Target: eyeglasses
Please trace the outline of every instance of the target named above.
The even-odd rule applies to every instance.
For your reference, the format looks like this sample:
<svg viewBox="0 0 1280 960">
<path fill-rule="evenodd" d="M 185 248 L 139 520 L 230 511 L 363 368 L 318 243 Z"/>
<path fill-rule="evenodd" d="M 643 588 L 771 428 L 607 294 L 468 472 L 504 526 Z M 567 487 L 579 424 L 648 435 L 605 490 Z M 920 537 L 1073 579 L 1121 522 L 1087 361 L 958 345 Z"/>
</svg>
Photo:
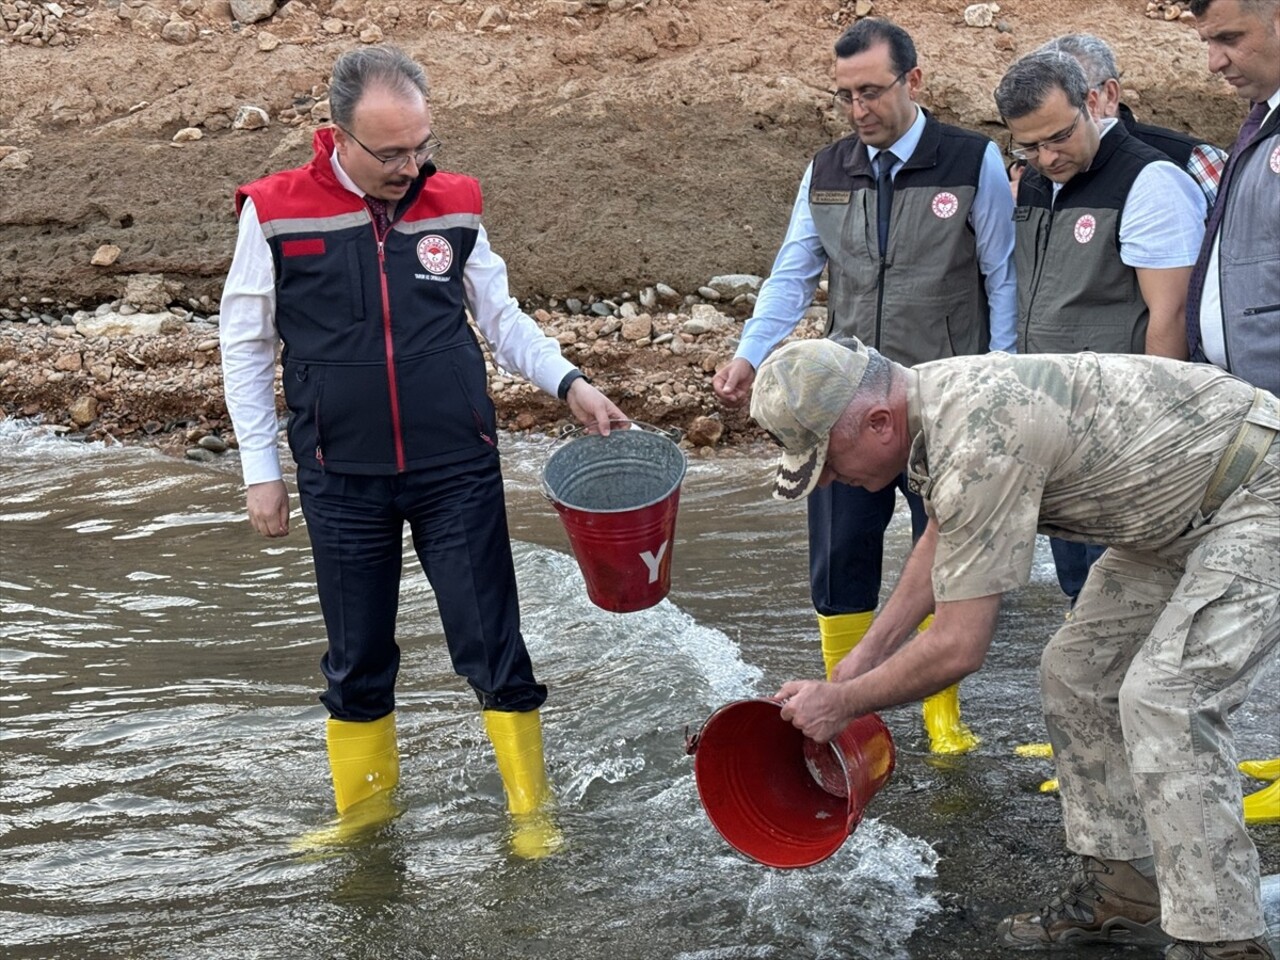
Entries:
<svg viewBox="0 0 1280 960">
<path fill-rule="evenodd" d="M 399 153 L 389 156 L 382 156 L 372 150 L 365 145 L 348 130 L 338 127 L 371 156 L 382 164 L 384 169 L 390 172 L 395 172 L 401 170 L 412 160 L 418 169 L 431 160 L 444 144 L 435 134 L 430 134 L 427 140 L 423 145 L 412 151 L 404 153 Z"/>
<path fill-rule="evenodd" d="M 1072 137 L 1081 119 L 1085 114 L 1085 109 L 1081 108 L 1072 124 L 1064 132 L 1033 144 L 1013 146 L 1011 141 L 1010 155 L 1016 159 L 1025 161 L 1039 154 L 1042 150 L 1058 148 Z"/>
<path fill-rule="evenodd" d="M 865 88 L 856 94 L 847 90 L 837 90 L 832 95 L 833 102 L 839 107 L 848 109 L 855 103 L 864 106 L 875 103 L 891 89 L 903 80 L 909 71 L 904 71 L 896 77 L 892 83 L 884 87 L 875 87 Z"/>
</svg>

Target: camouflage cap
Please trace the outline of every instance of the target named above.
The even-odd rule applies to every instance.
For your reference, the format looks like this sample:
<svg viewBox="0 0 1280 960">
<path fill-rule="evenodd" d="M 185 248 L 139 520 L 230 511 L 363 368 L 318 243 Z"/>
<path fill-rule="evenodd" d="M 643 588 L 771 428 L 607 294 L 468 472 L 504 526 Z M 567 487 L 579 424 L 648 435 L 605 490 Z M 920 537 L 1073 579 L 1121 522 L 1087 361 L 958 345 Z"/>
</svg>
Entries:
<svg viewBox="0 0 1280 960">
<path fill-rule="evenodd" d="M 803 340 L 783 347 L 769 356 L 760 366 L 751 396 L 750 415 L 785 449 L 777 468 L 773 494 L 775 498 L 794 500 L 807 496 L 816 486 L 825 463 L 831 430 L 852 400 L 861 382 L 869 360 L 868 350 L 859 340 L 850 337 L 839 342 L 828 339 Z"/>
</svg>

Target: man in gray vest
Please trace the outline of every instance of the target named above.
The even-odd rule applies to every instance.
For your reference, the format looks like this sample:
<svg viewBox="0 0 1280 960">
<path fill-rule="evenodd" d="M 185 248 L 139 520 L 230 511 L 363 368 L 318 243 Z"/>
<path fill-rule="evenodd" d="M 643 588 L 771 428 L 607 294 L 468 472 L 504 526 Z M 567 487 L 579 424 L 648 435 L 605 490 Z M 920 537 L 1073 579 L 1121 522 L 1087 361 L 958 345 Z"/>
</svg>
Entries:
<svg viewBox="0 0 1280 960">
<path fill-rule="evenodd" d="M 1197 30 L 1208 45 L 1209 70 L 1222 75 L 1252 107 L 1234 145 L 1192 277 L 1187 310 L 1187 344 L 1192 360 L 1207 361 L 1273 393 L 1280 392 L 1280 108 L 1280 3 L 1275 0 L 1192 0 Z M 1244 798 L 1246 817 L 1254 820 L 1280 817 L 1280 780 L 1274 777 L 1279 761 L 1241 766 L 1244 771 L 1272 780 L 1270 784 Z"/>
<path fill-rule="evenodd" d="M 1092 89 L 1097 92 L 1096 120 L 1117 118 L 1131 135 L 1164 154 L 1188 173 L 1205 194 L 1208 205 L 1212 206 L 1227 159 L 1225 151 L 1196 137 L 1170 129 L 1138 122 L 1131 109 L 1121 99 L 1120 73 L 1111 47 L 1104 40 L 1090 34 L 1079 33 L 1059 36 L 1042 45 L 1037 52 L 1061 52 L 1074 57 L 1080 64 Z"/>
<path fill-rule="evenodd" d="M 983 136 L 938 122 L 914 102 L 923 80 L 913 41 L 903 28 L 880 19 L 862 19 L 849 28 L 835 45 L 836 107 L 846 114 L 854 132 L 819 152 L 803 176 L 786 236 L 732 361 L 713 379 L 717 395 L 730 407 L 746 402 L 758 367 L 769 352 L 796 328 L 825 268 L 829 272 L 828 335 L 856 335 L 906 366 L 956 355 L 1013 349 L 1015 289 L 1012 261 L 1012 200 L 997 146 Z M 920 536 L 926 520 L 921 500 L 900 482 L 873 493 L 842 486 L 809 498 L 810 581 L 828 676 L 867 631 L 879 601 L 884 536 L 900 489 L 911 510 L 914 536 Z M 957 691 L 953 688 L 926 701 L 923 714 L 933 752 L 956 753 L 970 750 L 978 741 L 960 720 Z"/>
<path fill-rule="evenodd" d="M 1186 318 L 1188 346 L 1192 360 L 1207 360 L 1266 390 L 1280 391 L 1280 108 L 1280 3 L 1275 0 L 1194 0 L 1191 7 L 1199 34 L 1208 43 L 1209 69 L 1222 75 L 1252 107 L 1236 143 L 1193 276 Z"/>
<path fill-rule="evenodd" d="M 1117 119 L 1096 120 L 1099 98 L 1074 56 L 1056 52 L 1036 52 L 1017 61 L 1004 76 L 994 97 L 1012 137 L 1012 154 L 1030 164 L 1019 183 L 1014 228 L 1018 294 L 1018 352 L 1150 353 L 1185 360 L 1184 312 L 1188 280 L 1203 231 L 1206 198 L 1189 176 L 1162 153 L 1134 138 Z M 1074 603 L 1100 547 L 1056 540 L 1051 542 L 1061 588 Z M 1106 491 L 1079 490 L 1081 497 L 1102 497 Z"/>
</svg>

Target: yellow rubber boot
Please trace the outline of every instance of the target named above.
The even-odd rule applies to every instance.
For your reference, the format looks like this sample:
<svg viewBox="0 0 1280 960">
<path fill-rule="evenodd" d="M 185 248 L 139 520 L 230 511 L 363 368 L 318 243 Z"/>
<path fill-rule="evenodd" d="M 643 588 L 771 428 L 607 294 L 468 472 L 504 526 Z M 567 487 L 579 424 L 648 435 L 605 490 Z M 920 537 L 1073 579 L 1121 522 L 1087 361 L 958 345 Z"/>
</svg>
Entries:
<svg viewBox="0 0 1280 960">
<path fill-rule="evenodd" d="M 539 711 L 535 709 L 527 712 L 482 711 L 486 731 L 492 743 L 514 825 L 511 850 L 518 856 L 527 859 L 537 859 L 556 852 L 564 843 L 551 811 L 553 797 L 546 777 Z"/>
<path fill-rule="evenodd" d="M 1267 761 L 1244 761 L 1239 764 L 1239 769 L 1244 773 L 1257 779 L 1270 780 L 1269 785 L 1243 797 L 1244 818 L 1247 823 L 1267 823 L 1280 822 L 1280 757 Z"/>
<path fill-rule="evenodd" d="M 826 678 L 830 679 L 836 666 L 864 637 L 872 622 L 873 612 L 830 615 L 817 614 Z"/>
<path fill-rule="evenodd" d="M 326 827 L 308 834 L 295 843 L 296 850 L 340 846 L 394 818 L 400 811 L 392 801 L 392 792 L 399 780 L 399 761 L 393 712 L 377 720 L 365 722 L 344 721 L 331 718 L 327 721 L 326 738 L 338 818 Z"/>
<path fill-rule="evenodd" d="M 960 707 L 957 683 L 925 699 L 922 708 L 924 725 L 930 741 L 930 751 L 935 754 L 962 754 L 974 749 L 982 742 L 960 718 Z M 924 633 L 934 619 L 931 613 L 920 624 L 917 632 Z"/>
</svg>

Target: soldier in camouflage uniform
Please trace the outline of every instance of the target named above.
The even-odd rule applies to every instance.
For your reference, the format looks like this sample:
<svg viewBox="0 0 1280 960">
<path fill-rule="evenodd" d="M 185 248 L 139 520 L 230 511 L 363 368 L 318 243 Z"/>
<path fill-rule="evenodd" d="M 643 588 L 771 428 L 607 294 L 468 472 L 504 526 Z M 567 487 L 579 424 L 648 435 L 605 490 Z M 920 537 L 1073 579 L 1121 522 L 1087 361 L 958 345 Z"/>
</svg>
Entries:
<svg viewBox="0 0 1280 960">
<path fill-rule="evenodd" d="M 905 469 L 930 514 L 928 528 L 909 557 L 898 585 L 871 631 L 828 681 L 790 681 L 781 688 L 782 715 L 814 740 L 827 741 L 858 715 L 922 698 L 979 668 L 993 636 L 1001 593 L 1028 584 L 1037 533 L 1107 544 L 1069 620 L 1048 643 L 1040 662 L 1043 706 L 1061 785 L 1068 848 L 1083 857 L 1081 870 L 1045 908 L 1002 920 L 1000 938 L 1014 946 L 1045 946 L 1066 941 L 1174 941 L 1166 957 L 1268 960 L 1257 854 L 1245 828 L 1229 718 L 1280 645 L 1280 400 L 1217 369 L 1154 357 L 1092 354 L 962 357 L 903 368 L 853 340 L 805 340 L 774 353 L 759 369 L 750 412 L 784 447 L 774 495 L 795 499 L 833 480 L 877 490 Z M 913 629 L 932 610 L 936 620 L 919 636 Z"/>
</svg>

